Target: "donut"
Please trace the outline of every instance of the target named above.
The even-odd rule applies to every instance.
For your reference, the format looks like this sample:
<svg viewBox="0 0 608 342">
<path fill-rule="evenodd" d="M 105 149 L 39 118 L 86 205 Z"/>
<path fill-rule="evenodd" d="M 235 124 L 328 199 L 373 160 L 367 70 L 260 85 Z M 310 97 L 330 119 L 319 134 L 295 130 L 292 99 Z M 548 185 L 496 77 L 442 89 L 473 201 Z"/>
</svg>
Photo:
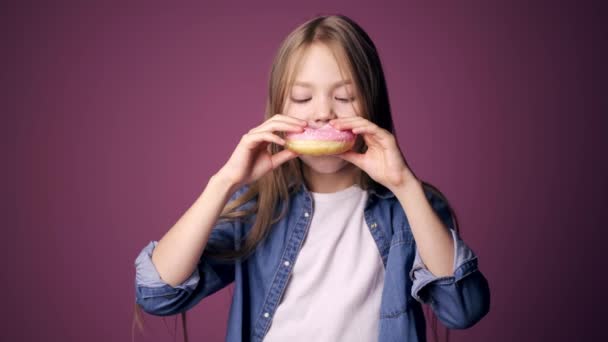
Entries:
<svg viewBox="0 0 608 342">
<path fill-rule="evenodd" d="M 309 127 L 305 127 L 303 132 L 299 133 L 290 132 L 285 135 L 285 147 L 288 149 L 300 154 L 316 156 L 340 154 L 351 149 L 355 142 L 356 135 L 349 130 L 337 130 L 328 123 L 318 128 Z"/>
</svg>

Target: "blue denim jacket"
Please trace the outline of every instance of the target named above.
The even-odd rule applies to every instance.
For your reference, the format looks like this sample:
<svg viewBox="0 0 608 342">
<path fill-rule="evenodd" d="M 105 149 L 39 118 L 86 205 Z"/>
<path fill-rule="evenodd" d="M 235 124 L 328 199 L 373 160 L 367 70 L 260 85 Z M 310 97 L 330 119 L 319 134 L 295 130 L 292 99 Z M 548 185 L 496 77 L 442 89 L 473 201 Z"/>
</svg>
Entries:
<svg viewBox="0 0 608 342">
<path fill-rule="evenodd" d="M 379 315 L 379 328 L 378 341 L 426 341 L 426 326 L 421 304 L 429 304 L 441 322 L 448 328 L 461 329 L 471 327 L 488 313 L 490 302 L 490 294 L 488 282 L 478 268 L 478 257 L 462 240 L 454 229 L 450 213 L 445 202 L 429 190 L 425 189 L 426 198 L 443 222 L 450 230 L 455 243 L 454 272 L 451 276 L 437 277 L 428 270 L 420 258 L 406 215 L 395 195 L 386 189 L 376 190 L 370 189 L 364 212 L 365 221 L 375 241 L 385 267 L 385 278 Z M 180 313 L 191 308 L 204 298 L 235 282 L 234 292 L 230 309 L 226 341 L 262 341 L 270 326 L 275 312 L 278 306 L 310 224 L 314 208 L 312 196 L 306 186 L 302 185 L 290 198 L 290 210 L 284 218 L 277 222 L 266 239 L 259 244 L 256 250 L 248 259 L 231 262 L 214 260 L 204 254 L 190 277 L 174 288 L 161 279 L 151 260 L 151 254 L 157 242 L 152 240 L 140 252 L 135 261 L 136 272 L 135 291 L 137 303 L 149 314 L 164 316 Z M 219 221 L 213 229 L 208 243 L 238 247 L 252 226 L 252 221 Z M 246 186 L 239 189 L 231 196 L 231 201 L 246 190 Z M 254 204 L 255 198 L 240 207 L 244 209 Z"/>
</svg>

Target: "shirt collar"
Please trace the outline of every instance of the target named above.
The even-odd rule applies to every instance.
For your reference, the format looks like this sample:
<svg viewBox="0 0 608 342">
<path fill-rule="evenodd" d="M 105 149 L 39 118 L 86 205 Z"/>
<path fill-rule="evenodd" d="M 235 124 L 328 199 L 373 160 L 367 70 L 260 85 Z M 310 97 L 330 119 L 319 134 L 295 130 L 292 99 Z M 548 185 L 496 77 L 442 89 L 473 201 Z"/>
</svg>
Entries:
<svg viewBox="0 0 608 342">
<path fill-rule="evenodd" d="M 370 188 L 368 189 L 368 193 L 377 197 L 384 199 L 395 197 L 395 195 L 389 190 L 385 187 L 379 184 L 374 182 Z M 301 190 L 306 193 L 309 193 L 310 191 L 304 182 L 301 183 L 302 188 Z M 289 184 L 289 188 L 293 187 L 296 183 L 292 180 Z"/>
</svg>

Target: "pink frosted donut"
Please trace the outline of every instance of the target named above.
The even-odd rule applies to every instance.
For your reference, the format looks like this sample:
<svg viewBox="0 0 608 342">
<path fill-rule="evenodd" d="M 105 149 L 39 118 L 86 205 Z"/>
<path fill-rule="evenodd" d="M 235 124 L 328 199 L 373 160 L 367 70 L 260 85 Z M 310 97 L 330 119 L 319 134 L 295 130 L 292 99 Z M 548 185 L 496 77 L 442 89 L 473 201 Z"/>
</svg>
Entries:
<svg viewBox="0 0 608 342">
<path fill-rule="evenodd" d="M 349 150 L 354 146 L 356 135 L 349 130 L 340 131 L 336 129 L 328 123 L 318 128 L 305 127 L 303 132 L 299 133 L 295 133 L 291 132 L 286 134 L 285 139 L 286 142 L 285 147 L 297 153 L 301 154 L 317 156 L 339 154 Z"/>
</svg>

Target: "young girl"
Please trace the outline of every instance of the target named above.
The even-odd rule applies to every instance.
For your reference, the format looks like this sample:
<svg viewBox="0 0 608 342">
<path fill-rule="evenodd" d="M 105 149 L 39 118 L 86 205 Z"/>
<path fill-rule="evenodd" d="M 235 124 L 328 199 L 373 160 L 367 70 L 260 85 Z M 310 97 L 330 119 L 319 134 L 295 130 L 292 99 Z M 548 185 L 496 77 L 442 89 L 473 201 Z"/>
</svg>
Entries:
<svg viewBox="0 0 608 342">
<path fill-rule="evenodd" d="M 458 235 L 455 216 L 444 196 L 434 187 L 418 178 L 408 166 L 395 138 L 384 74 L 375 46 L 365 32 L 347 16 L 334 15 L 317 17 L 303 24 L 290 34 L 279 49 L 271 73 L 265 121 L 245 134 L 224 166 L 212 176 L 201 195 L 159 242 L 151 241 L 136 258 L 136 305 L 148 313 L 163 316 L 186 312 L 204 298 L 235 282 L 226 341 L 426 341 L 425 320 L 421 303 L 430 304 L 433 312 L 447 328 L 462 329 L 473 325 L 489 312 L 490 296 L 488 282 L 478 268 L 477 257 Z M 301 132 L 307 127 L 316 128 L 328 123 L 338 130 L 349 130 L 358 135 L 353 150 L 337 155 L 323 156 L 299 155 L 284 147 L 286 132 Z"/>
</svg>

